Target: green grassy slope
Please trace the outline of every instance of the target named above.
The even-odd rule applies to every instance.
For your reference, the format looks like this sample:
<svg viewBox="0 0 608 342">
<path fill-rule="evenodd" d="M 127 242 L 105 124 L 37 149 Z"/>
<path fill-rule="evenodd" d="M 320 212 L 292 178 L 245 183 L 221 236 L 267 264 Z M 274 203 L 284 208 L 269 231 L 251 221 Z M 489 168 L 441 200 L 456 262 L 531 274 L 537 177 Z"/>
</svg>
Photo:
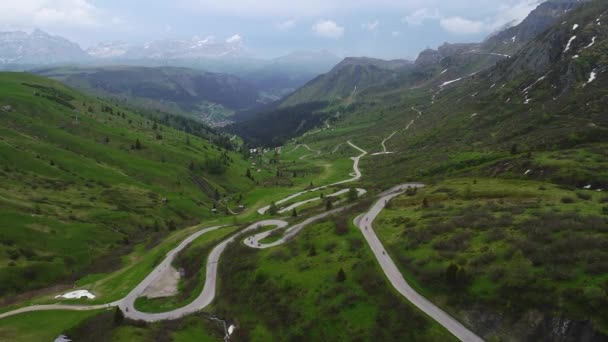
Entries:
<svg viewBox="0 0 608 342">
<path fill-rule="evenodd" d="M 281 107 L 289 107 L 308 102 L 319 101 L 332 101 L 338 99 L 344 99 L 355 95 L 359 92 L 375 85 L 381 84 L 394 79 L 405 70 L 411 69 L 413 65 L 405 60 L 386 61 L 368 58 L 346 58 L 329 72 L 312 80 L 282 101 Z"/>
<path fill-rule="evenodd" d="M 219 269 L 221 282 L 220 293 L 214 305 L 216 312 L 235 321 L 238 326 L 234 340 L 265 341 L 305 340 L 326 341 L 348 341 L 371 340 L 394 341 L 450 341 L 454 338 L 434 322 L 419 312 L 393 291 L 377 266 L 358 231 L 348 222 L 353 213 L 343 213 L 340 218 L 336 218 L 309 226 L 294 240 L 284 245 L 264 251 L 257 251 L 236 243 L 226 250 Z M 342 269 L 344 276 L 339 276 Z"/>
<path fill-rule="evenodd" d="M 486 338 L 508 336 L 520 340 L 530 340 L 540 335 L 550 339 L 561 338 L 547 326 L 563 318 L 570 320 L 573 330 L 579 329 L 593 335 L 593 330 L 608 333 L 605 305 L 608 301 L 607 253 L 605 248 L 608 242 L 607 196 L 594 191 L 570 190 L 547 183 L 531 181 L 478 178 L 462 178 L 443 181 L 421 190 L 414 195 L 400 197 L 392 201 L 375 226 L 391 255 L 397 260 L 402 270 L 424 294 L 461 318 Z M 533 316 L 537 317 L 537 323 L 530 325 Z M 478 315 L 484 315 L 486 319 L 478 319 Z"/>
<path fill-rule="evenodd" d="M 172 67 L 159 67 L 155 68 L 127 66 L 116 66 L 112 67 L 80 68 L 67 67 L 35 70 L 36 74 L 58 80 L 88 93 L 123 101 L 145 108 L 178 114 L 199 120 L 203 119 L 207 122 L 214 123 L 225 121 L 237 110 L 247 109 L 256 106 L 260 96 L 256 86 L 235 76 L 224 74 L 210 73 L 192 69 Z"/>
<path fill-rule="evenodd" d="M 255 184 L 245 177 L 246 163 L 240 155 L 221 149 L 199 138 L 156 124 L 122 109 L 79 94 L 55 82 L 30 75 L 5 73 L 0 75 L 0 105 L 12 107 L 0 113 L 0 230 L 0 297 L 40 287 L 67 277 L 75 278 L 86 269 L 106 270 L 116 266 L 118 256 L 129 251 L 135 243 L 154 241 L 167 232 L 212 216 L 211 209 L 216 196 L 247 191 Z M 99 258 L 113 251 L 114 257 Z"/>
</svg>

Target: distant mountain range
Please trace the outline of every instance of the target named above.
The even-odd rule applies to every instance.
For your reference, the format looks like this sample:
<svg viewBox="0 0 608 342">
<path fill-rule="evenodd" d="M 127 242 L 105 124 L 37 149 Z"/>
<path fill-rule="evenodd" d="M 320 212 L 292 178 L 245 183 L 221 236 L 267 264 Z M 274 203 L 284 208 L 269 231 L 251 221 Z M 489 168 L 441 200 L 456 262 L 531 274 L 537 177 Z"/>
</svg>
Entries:
<svg viewBox="0 0 608 342">
<path fill-rule="evenodd" d="M 240 36 L 236 35 L 221 42 L 212 37 L 201 38 L 197 37 L 185 40 L 169 39 L 156 40 L 142 45 L 132 44 L 119 41 L 104 42 L 84 50 L 77 44 L 59 36 L 55 36 L 36 29 L 31 33 L 19 31 L 9 32 L 0 32 L 0 70 L 27 70 L 33 66 L 38 67 L 53 65 L 85 65 L 89 66 L 110 65 L 131 65 L 153 67 L 169 66 L 201 69 L 212 72 L 228 73 L 247 77 L 260 84 L 266 84 L 270 81 L 274 84 L 270 89 L 283 89 L 287 87 L 293 90 L 319 74 L 327 72 L 341 59 L 327 51 L 299 51 L 274 59 L 266 60 L 251 58 L 247 53 Z M 285 79 L 277 85 L 277 78 Z"/>
<path fill-rule="evenodd" d="M 61 37 L 48 34 L 40 30 L 36 30 L 31 33 L 17 31 L 0 33 L 0 70 L 21 71 L 43 68 L 71 66 L 87 67 L 112 66 L 163 67 L 179 67 L 234 75 L 251 83 L 261 91 L 265 102 L 276 101 L 300 87 L 318 75 L 327 72 L 335 65 L 340 62 L 340 58 L 327 51 L 298 51 L 275 59 L 265 60 L 248 57 L 241 37 L 236 35 L 223 41 L 219 41 L 212 37 L 201 38 L 197 37 L 187 40 L 176 40 L 166 39 L 153 41 L 142 45 L 129 44 L 119 41 L 101 43 L 84 51 L 79 45 Z"/>
<path fill-rule="evenodd" d="M 222 42 L 218 42 L 212 37 L 202 39 L 197 37 L 190 40 L 172 40 L 168 39 L 152 41 L 143 45 L 135 45 L 118 41 L 112 42 L 104 42 L 90 48 L 85 51 L 77 44 L 59 36 L 52 35 L 38 29 L 30 33 L 20 31 L 8 32 L 0 32 L 0 64 L 36 64 L 41 65 L 65 63 L 80 63 L 104 60 L 143 60 L 147 59 L 154 60 L 174 60 L 232 58 L 246 58 L 240 37 L 236 36 Z"/>
<path fill-rule="evenodd" d="M 195 37 L 189 40 L 174 40 L 168 39 L 152 41 L 143 45 L 135 45 L 122 42 L 105 42 L 90 48 L 86 51 L 89 55 L 95 58 L 108 59 L 169 59 L 191 59 L 239 58 L 246 57 L 240 37 L 235 36 L 225 41 L 218 42 L 212 37 L 203 38 Z"/>
<path fill-rule="evenodd" d="M 0 32 L 0 65 L 15 64 L 27 65 L 44 64 L 52 64 L 65 62 L 86 61 L 91 57 L 75 43 L 61 37 L 48 34 L 40 30 L 35 30 L 31 33 L 18 31 L 10 32 Z"/>
</svg>

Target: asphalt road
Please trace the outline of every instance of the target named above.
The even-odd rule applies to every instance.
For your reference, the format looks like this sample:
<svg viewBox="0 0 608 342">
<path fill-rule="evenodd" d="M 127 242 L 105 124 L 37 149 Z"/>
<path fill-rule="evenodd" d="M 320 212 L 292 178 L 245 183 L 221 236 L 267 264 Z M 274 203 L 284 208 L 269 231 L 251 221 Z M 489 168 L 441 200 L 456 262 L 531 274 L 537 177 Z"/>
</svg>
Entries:
<svg viewBox="0 0 608 342">
<path fill-rule="evenodd" d="M 136 320 L 140 320 L 148 322 L 152 322 L 177 319 L 190 314 L 195 313 L 205 308 L 212 302 L 215 297 L 217 285 L 217 273 L 218 265 L 221 255 L 229 244 L 235 241 L 241 235 L 264 226 L 282 225 L 284 221 L 274 220 L 267 220 L 253 224 L 233 235 L 216 246 L 210 253 L 207 259 L 206 277 L 204 287 L 200 295 L 191 303 L 181 308 L 167 312 L 161 313 L 146 313 L 138 311 L 134 306 L 135 300 L 142 294 L 146 287 L 154 281 L 162 269 L 170 266 L 175 256 L 190 243 L 201 235 L 221 227 L 214 227 L 203 230 L 193 235 L 187 239 L 175 249 L 170 252 L 165 260 L 147 277 L 120 302 L 119 306 L 126 317 Z"/>
<path fill-rule="evenodd" d="M 356 181 L 363 177 L 359 168 L 359 162 L 361 158 L 365 156 L 368 153 L 348 140 L 348 144 L 352 147 L 360 151 L 362 153 L 356 157 L 352 157 L 353 163 L 353 168 L 354 174 L 352 178 L 338 182 L 323 186 L 299 192 L 284 198 L 274 203 L 278 206 L 302 195 L 307 193 L 316 191 L 324 189 L 330 187 Z M 258 209 L 258 213 L 263 215 L 270 209 L 270 205 Z"/>
<path fill-rule="evenodd" d="M 369 246 L 385 274 L 395 289 L 409 301 L 441 325 L 459 339 L 463 341 L 471 342 L 483 340 L 455 319 L 415 291 L 407 282 L 373 230 L 373 222 L 383 209 L 388 201 L 406 191 L 408 187 L 422 187 L 422 184 L 415 183 L 399 185 L 382 194 L 380 198 L 367 213 L 355 219 L 355 223 L 359 228 L 363 234 Z"/>
</svg>

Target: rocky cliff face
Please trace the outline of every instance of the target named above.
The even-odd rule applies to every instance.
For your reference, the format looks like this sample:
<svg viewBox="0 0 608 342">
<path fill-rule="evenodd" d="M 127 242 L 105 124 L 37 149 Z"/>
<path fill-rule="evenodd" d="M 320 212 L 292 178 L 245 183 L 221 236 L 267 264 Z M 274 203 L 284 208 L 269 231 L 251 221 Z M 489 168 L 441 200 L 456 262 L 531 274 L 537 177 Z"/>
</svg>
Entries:
<svg viewBox="0 0 608 342">
<path fill-rule="evenodd" d="M 495 35 L 488 38 L 484 43 L 485 50 L 493 50 L 502 51 L 506 53 L 514 53 L 523 46 L 534 39 L 555 24 L 568 13 L 583 4 L 592 0 L 551 0 L 541 4 L 526 17 L 521 23 L 517 25 L 502 31 Z"/>
<path fill-rule="evenodd" d="M 533 310 L 521 314 L 515 319 L 506 316 L 502 313 L 492 311 L 485 308 L 478 307 L 460 313 L 466 318 L 467 324 L 475 328 L 473 329 L 490 340 L 494 338 L 497 340 L 508 342 L 519 342 L 523 341 L 530 342 L 608 342 L 608 337 L 595 329 L 591 321 L 585 320 L 575 320 L 564 317 L 552 316 Z"/>
<path fill-rule="evenodd" d="M 608 21 L 608 5 L 602 1 L 596 1 L 583 4 L 571 11 L 568 18 L 546 30 L 536 39 L 530 42 L 513 58 L 498 67 L 493 76 L 499 81 L 503 79 L 508 80 L 524 74 L 532 75 L 540 80 L 529 91 L 542 87 L 551 89 L 552 96 L 558 96 L 565 91 L 576 86 L 583 86 L 587 83 L 592 83 L 603 74 L 608 66 L 608 59 L 605 52 L 608 36 L 608 28 L 602 25 L 602 21 Z"/>
<path fill-rule="evenodd" d="M 441 54 L 437 50 L 429 49 L 425 49 L 427 50 L 422 51 L 419 55 L 415 62 L 416 66 L 424 68 L 430 66 L 434 65 L 439 64 L 442 58 Z"/>
</svg>

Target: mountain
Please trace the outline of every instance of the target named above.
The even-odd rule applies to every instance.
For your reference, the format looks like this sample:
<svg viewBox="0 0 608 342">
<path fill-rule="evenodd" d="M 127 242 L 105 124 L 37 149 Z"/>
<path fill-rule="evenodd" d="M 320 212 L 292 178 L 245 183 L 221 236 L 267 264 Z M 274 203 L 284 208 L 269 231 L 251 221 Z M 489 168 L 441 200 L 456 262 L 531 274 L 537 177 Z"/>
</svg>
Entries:
<svg viewBox="0 0 608 342">
<path fill-rule="evenodd" d="M 37 29 L 30 33 L 20 31 L 8 32 L 0 32 L 0 65 L 14 64 L 41 65 L 82 62 L 90 58 L 77 44 L 58 36 L 54 36 Z"/>
<path fill-rule="evenodd" d="M 353 101 L 355 95 L 366 91 L 414 88 L 419 89 L 451 83 L 492 68 L 497 64 L 509 59 L 528 43 L 553 25 L 570 12 L 588 1 L 566 0 L 553 0 L 540 4 L 523 22 L 497 33 L 480 43 L 453 44 L 445 43 L 436 49 L 427 49 L 421 52 L 414 63 L 403 61 L 385 61 L 367 58 L 347 58 L 329 72 L 314 79 L 281 101 L 280 106 L 284 108 L 308 102 L 327 101 L 347 104 Z"/>
<path fill-rule="evenodd" d="M 332 69 L 337 64 L 340 62 L 340 58 L 337 56 L 326 50 L 316 51 L 311 51 L 301 50 L 282 56 L 270 61 L 270 67 L 278 69 L 287 69 L 291 68 L 298 69 L 301 73 L 316 74 L 324 73 Z"/>
<path fill-rule="evenodd" d="M 535 9 L 519 24 L 509 28 L 489 37 L 483 43 L 485 50 L 492 50 L 508 54 L 512 54 L 527 43 L 532 40 L 552 26 L 561 18 L 569 12 L 582 4 L 591 0 L 551 0 L 542 3 Z"/>
<path fill-rule="evenodd" d="M 93 94 L 105 96 L 148 108 L 171 112 L 198 119 L 213 125 L 224 125 L 235 111 L 248 109 L 258 105 L 259 93 L 254 85 L 235 76 L 224 74 L 204 72 L 186 68 L 164 67 L 153 68 L 117 66 L 116 67 L 39 69 L 34 72 L 40 75 L 59 80 L 69 85 Z"/>
<path fill-rule="evenodd" d="M 422 52 L 415 63 L 426 75 L 427 81 L 431 79 L 434 84 L 439 84 L 464 77 L 487 69 L 502 61 L 506 58 L 510 58 L 532 41 L 558 22 L 571 11 L 590 0 L 550 0 L 539 4 L 521 23 L 495 33 L 482 42 L 474 44 L 451 44 L 445 43 L 436 50 L 428 49 Z"/>
<path fill-rule="evenodd" d="M 202 38 L 196 37 L 186 40 L 169 39 L 155 40 L 142 45 L 128 44 L 120 41 L 108 42 L 103 42 L 88 49 L 86 53 L 95 58 L 121 60 L 189 60 L 206 59 L 235 58 L 244 56 L 244 49 L 240 38 L 236 36 L 224 42 L 218 42 L 212 37 Z"/>
<path fill-rule="evenodd" d="M 412 66 L 411 62 L 404 60 L 385 61 L 371 58 L 346 58 L 336 66 L 329 72 L 316 78 L 286 98 L 280 105 L 286 107 L 307 102 L 321 101 L 325 101 L 337 99 L 346 99 L 370 87 L 384 83 L 396 78 L 400 72 L 406 70 Z"/>
<path fill-rule="evenodd" d="M 340 62 L 340 58 L 327 51 L 298 51 L 266 62 L 254 68 L 250 71 L 242 72 L 242 77 L 252 81 L 261 89 L 268 93 L 270 100 L 278 100 L 299 88 L 317 76 L 325 73 L 331 70 L 334 66 Z"/>
<path fill-rule="evenodd" d="M 209 72 L 234 75 L 246 80 L 261 91 L 260 100 L 265 103 L 276 101 L 300 87 L 318 75 L 329 71 L 340 59 L 327 51 L 299 51 L 274 59 L 263 60 L 250 57 L 241 36 L 236 35 L 225 40 L 218 40 L 213 37 L 184 39 L 166 39 L 154 40 L 144 44 L 132 44 L 119 41 L 102 42 L 83 51 L 77 44 L 58 36 L 53 36 L 36 29 L 33 33 L 19 32 L 0 32 L 0 70 L 13 71 L 23 71 L 50 65 L 68 65 L 75 64 L 92 67 L 105 66 L 164 67 L 177 67 L 202 70 Z"/>
<path fill-rule="evenodd" d="M 87 54 L 94 58 L 105 59 L 117 58 L 125 56 L 133 46 L 125 42 L 117 41 L 113 41 L 111 42 L 103 42 L 91 47 L 86 50 Z"/>
<path fill-rule="evenodd" d="M 130 46 L 122 55 L 114 56 L 123 59 L 140 59 L 163 60 L 185 60 L 208 59 L 231 58 L 244 57 L 244 48 L 240 37 L 236 36 L 224 41 L 216 41 L 214 37 L 201 38 L 197 37 L 187 40 L 182 40 L 168 39 L 151 41 L 143 45 L 136 45 Z"/>
</svg>

